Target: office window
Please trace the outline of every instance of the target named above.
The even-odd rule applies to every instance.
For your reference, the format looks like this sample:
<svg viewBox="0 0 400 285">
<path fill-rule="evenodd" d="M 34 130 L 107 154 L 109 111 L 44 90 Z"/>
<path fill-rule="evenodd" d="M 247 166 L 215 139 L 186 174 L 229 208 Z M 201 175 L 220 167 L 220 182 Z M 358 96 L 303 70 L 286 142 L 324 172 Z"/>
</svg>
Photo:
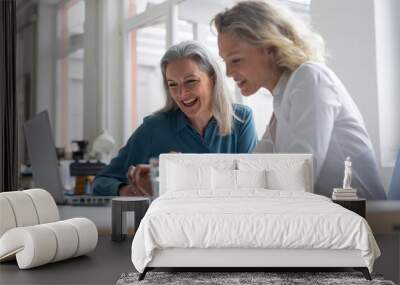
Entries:
<svg viewBox="0 0 400 285">
<path fill-rule="evenodd" d="M 131 40 L 130 44 L 131 60 L 130 72 L 131 84 L 130 88 L 131 100 L 131 107 L 132 112 L 131 123 L 132 128 L 135 128 L 142 123 L 144 117 L 150 114 L 156 110 L 162 107 L 164 97 L 163 93 L 161 75 L 159 66 L 159 62 L 166 47 L 166 42 L 165 37 L 166 31 L 165 22 L 162 17 L 158 22 L 154 23 L 150 26 L 137 29 L 130 32 L 130 36 Z"/>
<path fill-rule="evenodd" d="M 164 0 L 128 0 L 132 6 L 133 3 L 135 6 L 135 14 L 139 14 L 145 11 L 155 5 L 156 5 L 166 1 Z M 133 16 L 133 14 L 129 15 L 132 16 Z"/>
<path fill-rule="evenodd" d="M 142 11 L 139 17 L 143 17 L 144 21 L 131 25 L 127 32 L 127 62 L 129 62 L 125 77 L 127 81 L 125 96 L 125 139 L 142 123 L 143 118 L 151 114 L 164 106 L 165 98 L 160 67 L 160 61 L 168 45 L 168 37 L 171 36 L 167 32 L 169 28 L 168 26 L 169 8 L 168 3 L 161 5 L 163 1 L 143 1 L 127 0 L 127 18 L 135 20 L 136 11 Z M 172 41 L 177 42 L 193 39 L 193 24 L 187 21 L 177 18 L 176 22 L 178 33 L 174 34 L 177 37 Z M 147 2 L 145 10 L 143 7 L 143 2 Z"/>
</svg>

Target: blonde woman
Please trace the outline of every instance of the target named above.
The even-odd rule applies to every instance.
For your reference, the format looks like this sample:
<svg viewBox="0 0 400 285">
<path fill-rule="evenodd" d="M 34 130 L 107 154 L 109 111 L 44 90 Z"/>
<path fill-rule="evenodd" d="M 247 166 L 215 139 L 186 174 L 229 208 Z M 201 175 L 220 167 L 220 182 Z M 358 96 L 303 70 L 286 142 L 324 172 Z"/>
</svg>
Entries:
<svg viewBox="0 0 400 285">
<path fill-rule="evenodd" d="M 312 153 L 314 158 L 315 193 L 331 196 L 333 187 L 340 187 L 343 179 L 343 162 L 349 155 L 353 163 L 353 176 L 352 187 L 357 188 L 359 196 L 370 199 L 387 199 L 378 172 L 375 155 L 360 112 L 348 92 L 334 72 L 324 65 L 323 40 L 297 20 L 283 7 L 271 1 L 244 1 L 215 16 L 213 22 L 218 33 L 218 43 L 220 55 L 225 61 L 227 75 L 234 79 L 244 96 L 250 96 L 262 87 L 268 89 L 273 97 L 273 114 L 261 142 L 256 146 L 256 152 L 297 153 Z"/>
<path fill-rule="evenodd" d="M 149 158 L 157 157 L 162 153 L 176 152 L 189 153 L 245 153 L 252 152 L 258 142 L 251 110 L 248 107 L 233 103 L 225 83 L 225 77 L 219 67 L 215 58 L 200 43 L 193 41 L 186 41 L 170 47 L 166 52 L 161 60 L 161 68 L 166 96 L 166 105 L 159 111 L 145 118 L 143 123 L 133 134 L 119 153 L 102 172 L 97 175 L 94 181 L 94 193 L 100 195 L 145 196 L 151 195 L 151 186 L 149 176 Z"/>
</svg>

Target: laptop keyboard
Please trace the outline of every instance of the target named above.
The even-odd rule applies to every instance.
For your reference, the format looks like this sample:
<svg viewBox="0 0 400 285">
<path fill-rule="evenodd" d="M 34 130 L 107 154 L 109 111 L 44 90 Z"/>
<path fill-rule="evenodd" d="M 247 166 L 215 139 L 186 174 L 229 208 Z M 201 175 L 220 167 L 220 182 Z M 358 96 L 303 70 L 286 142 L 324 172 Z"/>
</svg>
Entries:
<svg viewBox="0 0 400 285">
<path fill-rule="evenodd" d="M 75 205 L 86 206 L 84 205 L 91 206 L 106 206 L 110 205 L 112 197 L 106 197 L 86 196 L 68 196 L 70 197 L 66 197 L 66 204 L 71 205 Z"/>
</svg>

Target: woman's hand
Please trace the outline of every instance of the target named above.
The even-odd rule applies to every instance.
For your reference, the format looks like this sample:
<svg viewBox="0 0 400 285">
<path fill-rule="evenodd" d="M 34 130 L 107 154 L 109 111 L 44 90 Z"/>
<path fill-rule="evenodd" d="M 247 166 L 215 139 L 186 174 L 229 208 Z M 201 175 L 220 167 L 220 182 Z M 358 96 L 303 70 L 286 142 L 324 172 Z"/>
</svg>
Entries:
<svg viewBox="0 0 400 285">
<path fill-rule="evenodd" d="M 119 188 L 119 196 L 143 196 L 134 186 L 130 185 L 125 185 Z"/>
<path fill-rule="evenodd" d="M 136 166 L 131 166 L 129 167 L 127 176 L 128 176 L 129 185 L 126 185 L 132 187 L 131 191 L 127 192 L 128 193 L 132 192 L 136 193 L 140 193 L 139 194 L 134 196 L 151 196 L 153 195 L 152 186 L 150 178 L 150 166 L 146 164 L 140 164 Z"/>
</svg>

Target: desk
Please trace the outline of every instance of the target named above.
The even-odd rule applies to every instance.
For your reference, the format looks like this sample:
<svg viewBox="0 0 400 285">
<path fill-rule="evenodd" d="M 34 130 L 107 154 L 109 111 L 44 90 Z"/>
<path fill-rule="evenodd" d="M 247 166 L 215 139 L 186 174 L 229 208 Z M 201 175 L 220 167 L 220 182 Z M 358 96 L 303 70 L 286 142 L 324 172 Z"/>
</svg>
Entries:
<svg viewBox="0 0 400 285">
<path fill-rule="evenodd" d="M 27 270 L 19 270 L 16 261 L 9 262 L 0 264 L 0 284 L 4 285 L 19 284 L 115 284 L 122 273 L 135 271 L 130 256 L 131 250 L 132 236 L 123 242 L 112 242 L 110 236 L 100 236 L 96 249 L 88 255 L 62 261 Z"/>
<path fill-rule="evenodd" d="M 400 235 L 400 200 L 389 200 L 387 201 L 367 201 L 367 220 L 373 232 L 382 254 L 380 258 L 377 259 L 373 269 L 384 275 L 386 279 L 389 279 L 393 281 L 398 285 L 400 281 Z"/>
<path fill-rule="evenodd" d="M 386 201 L 367 201 L 367 220 L 372 229 L 375 234 L 389 234 L 400 230 L 395 230 L 400 227 L 400 200 L 390 200 Z"/>
<path fill-rule="evenodd" d="M 77 217 L 84 217 L 92 220 L 95 224 L 98 230 L 100 235 L 111 235 L 112 224 L 111 221 L 111 204 L 108 206 L 81 206 L 59 205 L 58 207 L 60 215 L 60 220 L 70 219 Z M 134 232 L 134 212 L 127 212 L 126 215 L 127 223 L 127 227 L 128 233 L 132 235 Z"/>
<path fill-rule="evenodd" d="M 104 235 L 111 233 L 111 203 L 110 206 L 83 206 L 61 205 L 57 205 L 60 215 L 60 220 L 64 220 L 73 218 L 78 217 L 84 217 L 89 219 L 93 221 L 98 229 L 99 233 Z"/>
</svg>

